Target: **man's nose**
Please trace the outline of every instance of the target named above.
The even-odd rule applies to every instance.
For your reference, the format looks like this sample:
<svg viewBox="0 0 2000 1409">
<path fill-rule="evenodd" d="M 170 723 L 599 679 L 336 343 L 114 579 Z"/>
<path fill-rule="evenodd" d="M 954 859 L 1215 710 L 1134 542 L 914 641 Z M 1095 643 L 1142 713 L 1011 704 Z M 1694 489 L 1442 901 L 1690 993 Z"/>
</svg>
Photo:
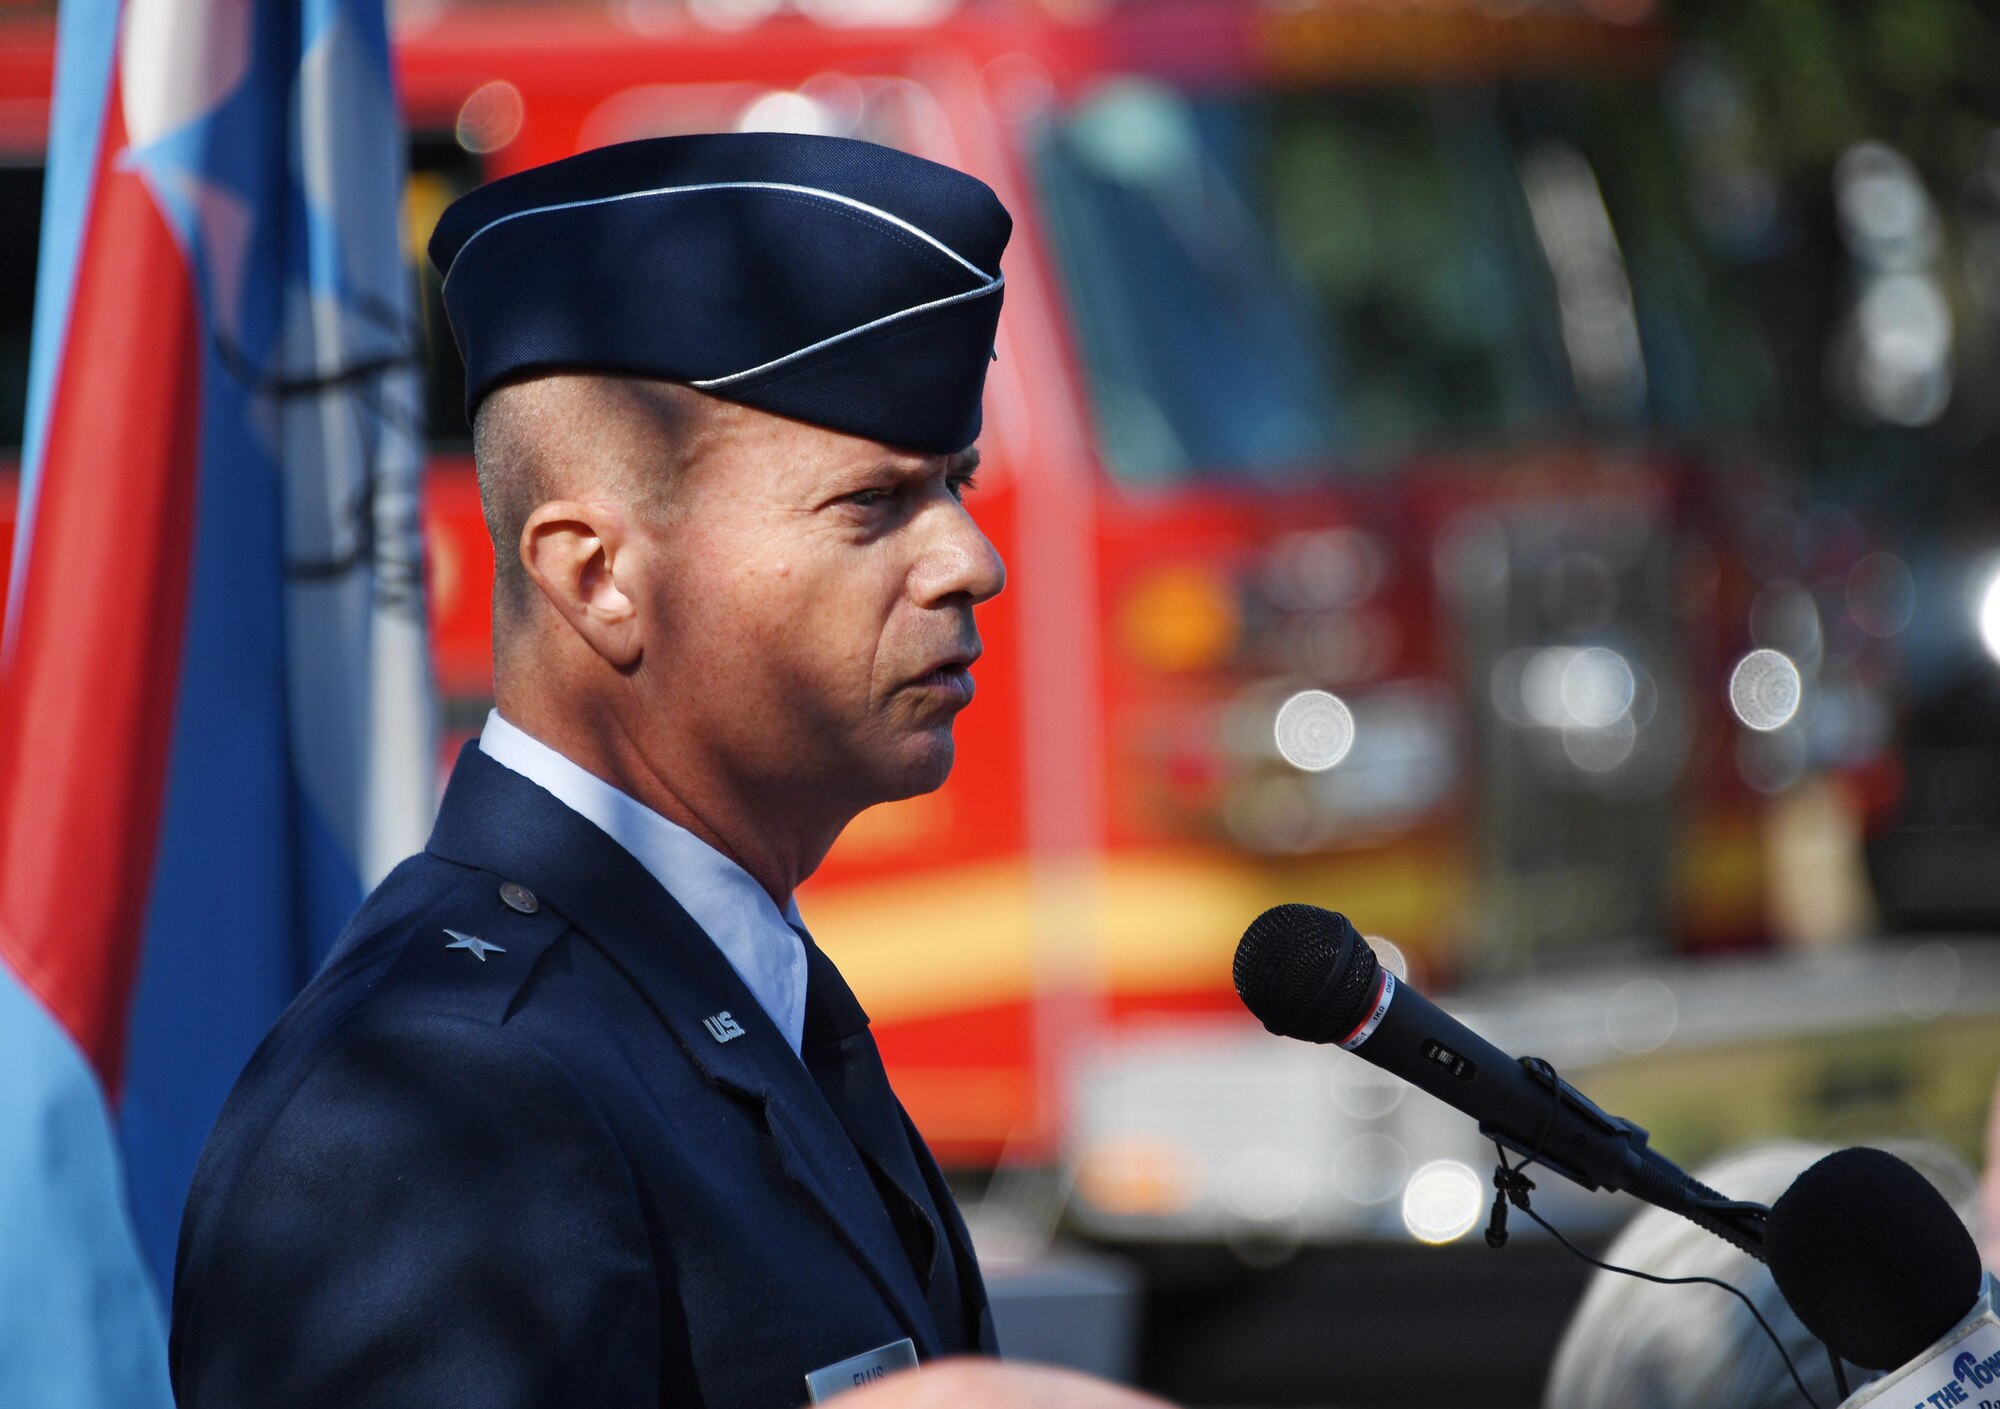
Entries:
<svg viewBox="0 0 2000 1409">
<path fill-rule="evenodd" d="M 1005 562 L 966 509 L 955 503 L 945 508 L 939 528 L 912 576 L 921 604 L 930 605 L 956 595 L 965 595 L 974 605 L 994 597 L 1004 588 L 1006 577 Z"/>
</svg>

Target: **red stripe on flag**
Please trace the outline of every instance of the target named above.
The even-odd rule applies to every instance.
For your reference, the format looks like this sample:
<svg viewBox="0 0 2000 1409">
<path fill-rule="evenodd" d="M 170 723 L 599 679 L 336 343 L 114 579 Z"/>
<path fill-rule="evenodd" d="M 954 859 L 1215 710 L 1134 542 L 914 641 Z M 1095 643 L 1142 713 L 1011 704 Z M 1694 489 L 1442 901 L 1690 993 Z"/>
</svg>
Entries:
<svg viewBox="0 0 2000 1409">
<path fill-rule="evenodd" d="M 92 207 L 79 262 L 70 324 L 52 407 L 30 549 L 11 662 L 0 684 L 0 952 L 88 1055 L 109 1095 L 116 1093 L 155 852 L 177 692 L 193 530 L 200 414 L 199 324 L 190 269 L 143 180 L 114 159 L 126 146 L 115 77 Z"/>
</svg>

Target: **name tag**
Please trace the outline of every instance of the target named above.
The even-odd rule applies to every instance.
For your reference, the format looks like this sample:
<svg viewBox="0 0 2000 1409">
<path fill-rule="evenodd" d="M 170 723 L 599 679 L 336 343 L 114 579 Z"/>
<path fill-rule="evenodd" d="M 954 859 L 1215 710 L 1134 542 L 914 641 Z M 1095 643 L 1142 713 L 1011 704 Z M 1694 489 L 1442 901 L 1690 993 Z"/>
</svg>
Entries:
<svg viewBox="0 0 2000 1409">
<path fill-rule="evenodd" d="M 905 1338 L 892 1343 L 808 1373 L 805 1378 L 810 1405 L 822 1404 L 841 1393 L 869 1385 L 895 1372 L 915 1368 L 918 1362 L 913 1340 Z"/>
</svg>

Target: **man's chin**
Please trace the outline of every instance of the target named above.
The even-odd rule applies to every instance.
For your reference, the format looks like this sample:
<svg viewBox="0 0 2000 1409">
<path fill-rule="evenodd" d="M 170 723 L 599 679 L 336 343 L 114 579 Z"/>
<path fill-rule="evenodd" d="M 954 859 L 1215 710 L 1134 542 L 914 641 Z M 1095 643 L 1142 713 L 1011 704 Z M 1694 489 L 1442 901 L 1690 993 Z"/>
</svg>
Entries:
<svg viewBox="0 0 2000 1409">
<path fill-rule="evenodd" d="M 955 744 L 948 725 L 924 732 L 922 737 L 911 742 L 909 751 L 890 777 L 884 780 L 886 790 L 879 800 L 884 802 L 901 800 L 932 792 L 943 786 L 950 774 L 955 758 Z"/>
</svg>

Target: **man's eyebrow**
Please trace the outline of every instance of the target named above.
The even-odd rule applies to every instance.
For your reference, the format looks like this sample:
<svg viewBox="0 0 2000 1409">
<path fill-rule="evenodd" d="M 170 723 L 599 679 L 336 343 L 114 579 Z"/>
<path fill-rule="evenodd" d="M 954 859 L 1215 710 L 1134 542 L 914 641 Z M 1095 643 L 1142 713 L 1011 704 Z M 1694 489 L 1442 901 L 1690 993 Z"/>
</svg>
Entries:
<svg viewBox="0 0 2000 1409">
<path fill-rule="evenodd" d="M 934 458 L 927 458 L 924 462 L 914 465 L 900 465 L 889 462 L 879 463 L 863 474 L 865 479 L 892 478 L 900 483 L 927 479 L 936 473 Z M 975 472 L 980 463 L 980 454 L 976 446 L 945 458 L 944 472 L 948 475 L 966 475 Z"/>
</svg>

